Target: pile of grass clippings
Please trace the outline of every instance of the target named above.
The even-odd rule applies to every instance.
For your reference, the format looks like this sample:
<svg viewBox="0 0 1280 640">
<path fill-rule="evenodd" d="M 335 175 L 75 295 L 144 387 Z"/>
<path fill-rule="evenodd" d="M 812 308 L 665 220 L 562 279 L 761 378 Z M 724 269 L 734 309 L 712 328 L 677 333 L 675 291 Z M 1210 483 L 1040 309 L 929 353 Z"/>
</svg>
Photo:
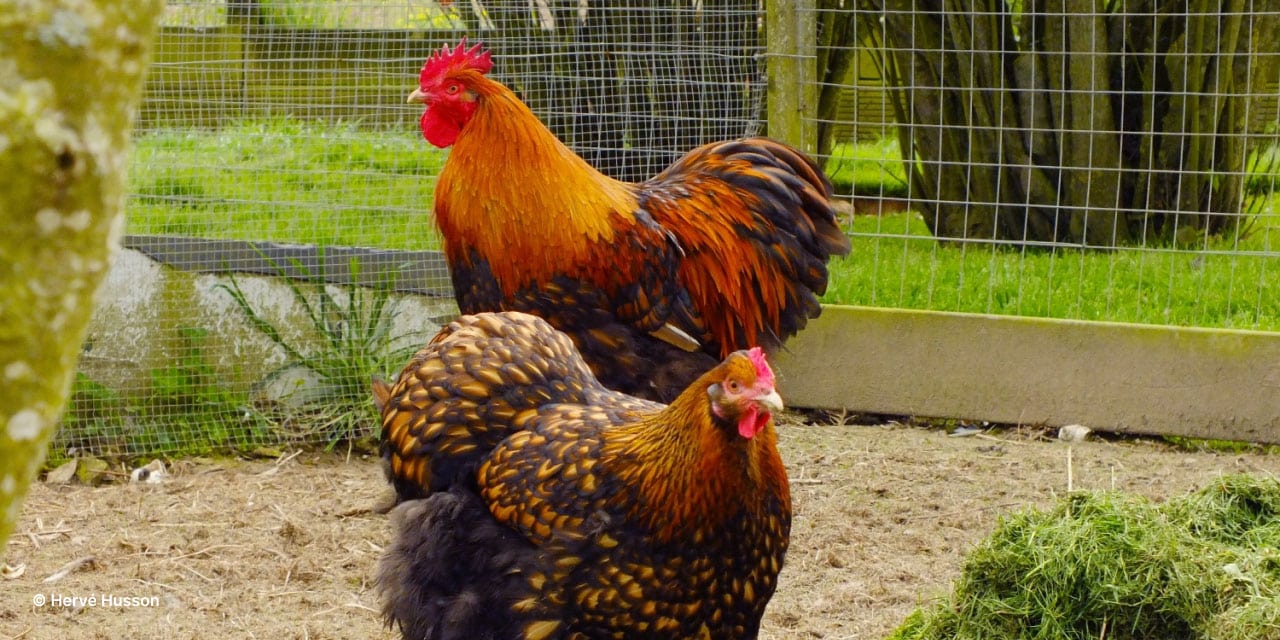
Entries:
<svg viewBox="0 0 1280 640">
<path fill-rule="evenodd" d="M 1280 482 L 1275 477 L 1225 476 L 1208 487 L 1158 505 L 1140 497 L 1113 492 L 1071 494 L 1049 511 L 1030 510 L 1004 518 L 993 534 L 970 553 L 950 598 L 912 614 L 891 637 L 895 640 L 1020 639 L 1151 639 L 1260 640 L 1280 638 Z"/>
</svg>

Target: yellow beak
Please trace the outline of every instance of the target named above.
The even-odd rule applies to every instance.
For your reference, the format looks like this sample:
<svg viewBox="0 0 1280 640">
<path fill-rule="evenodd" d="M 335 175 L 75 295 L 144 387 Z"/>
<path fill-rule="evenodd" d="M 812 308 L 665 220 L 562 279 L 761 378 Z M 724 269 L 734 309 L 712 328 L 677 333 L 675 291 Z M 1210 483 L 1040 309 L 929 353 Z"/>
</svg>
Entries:
<svg viewBox="0 0 1280 640">
<path fill-rule="evenodd" d="M 407 96 L 407 103 L 427 103 L 427 94 L 423 92 L 420 88 L 416 88 Z"/>
<path fill-rule="evenodd" d="M 780 396 L 775 390 L 771 390 L 768 394 L 755 398 L 756 401 L 772 413 L 778 413 L 784 410 L 784 404 Z"/>
</svg>

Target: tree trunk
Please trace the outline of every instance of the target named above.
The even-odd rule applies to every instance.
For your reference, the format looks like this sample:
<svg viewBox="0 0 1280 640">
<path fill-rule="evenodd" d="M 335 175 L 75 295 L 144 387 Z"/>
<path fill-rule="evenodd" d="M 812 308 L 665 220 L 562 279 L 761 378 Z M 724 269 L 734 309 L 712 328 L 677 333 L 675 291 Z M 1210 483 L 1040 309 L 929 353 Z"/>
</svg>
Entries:
<svg viewBox="0 0 1280 640">
<path fill-rule="evenodd" d="M 1086 247 L 1107 247 L 1194 238 L 1234 229 L 1246 219 L 1248 207 L 1241 177 L 1247 155 L 1246 113 L 1259 79 L 1275 72 L 1278 39 L 1261 35 L 1276 33 L 1280 15 L 1251 11 L 1245 0 L 1125 0 L 1024 0 L 1018 17 L 1004 0 L 862 0 L 858 12 L 863 41 L 877 53 L 890 89 L 912 194 L 933 234 L 945 240 L 992 239 L 1034 243 L 1067 242 Z"/>
<path fill-rule="evenodd" d="M 21 501 L 41 463 L 67 397 L 99 282 L 104 278 L 122 226 L 123 174 L 132 123 L 162 1 L 112 2 L 105 0 L 62 0 L 58 2 L 0 4 L 0 126 L 0 216 L 6 232 L 0 235 L 0 392 L 0 556 L 19 514 Z"/>
<path fill-rule="evenodd" d="M 817 109 L 817 144 L 816 155 L 824 162 L 829 159 L 834 148 L 835 123 L 838 118 L 840 96 L 847 88 L 844 83 L 857 56 L 856 41 L 855 14 L 847 8 L 845 0 L 819 0 L 818 9 L 817 71 L 816 76 L 820 86 Z"/>
</svg>

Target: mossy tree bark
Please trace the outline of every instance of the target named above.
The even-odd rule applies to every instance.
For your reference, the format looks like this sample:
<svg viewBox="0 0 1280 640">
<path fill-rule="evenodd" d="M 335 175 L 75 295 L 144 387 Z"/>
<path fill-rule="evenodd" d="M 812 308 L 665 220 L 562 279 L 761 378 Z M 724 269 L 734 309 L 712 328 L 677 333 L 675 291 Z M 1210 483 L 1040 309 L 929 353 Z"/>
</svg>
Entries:
<svg viewBox="0 0 1280 640">
<path fill-rule="evenodd" d="M 0 219 L 5 231 L 0 237 L 0 553 L 19 514 L 21 502 L 40 464 L 66 399 L 98 285 L 106 274 L 120 232 L 123 200 L 123 176 L 130 131 L 162 1 L 59 0 L 47 2 L 0 3 L 0 122 Z"/>
<path fill-rule="evenodd" d="M 1092 247 L 1110 247 L 1233 231 L 1248 219 L 1242 176 L 1250 145 L 1245 116 L 1263 78 L 1276 73 L 1279 17 L 1242 0 L 1125 0 L 1025 0 L 1019 4 L 1000 0 L 860 0 L 861 34 L 879 57 L 890 92 L 913 196 L 925 209 L 925 221 L 940 238 L 1004 239 L 1019 242 L 1070 242 Z"/>
</svg>

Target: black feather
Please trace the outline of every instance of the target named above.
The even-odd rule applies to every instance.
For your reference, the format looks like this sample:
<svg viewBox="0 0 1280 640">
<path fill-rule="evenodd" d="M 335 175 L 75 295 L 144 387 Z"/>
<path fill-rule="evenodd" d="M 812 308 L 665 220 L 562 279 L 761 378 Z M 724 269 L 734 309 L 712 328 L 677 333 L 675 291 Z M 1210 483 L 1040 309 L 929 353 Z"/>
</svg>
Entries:
<svg viewBox="0 0 1280 640">
<path fill-rule="evenodd" d="M 402 503 L 391 514 L 392 527 L 397 533 L 378 566 L 377 584 L 383 600 L 383 615 L 388 624 L 400 630 L 404 638 L 431 640 L 515 640 L 522 637 L 521 631 L 535 616 L 514 611 L 514 602 L 534 594 L 520 568 L 537 556 L 531 544 L 510 529 L 496 522 L 473 490 L 457 487 L 422 499 Z"/>
</svg>

